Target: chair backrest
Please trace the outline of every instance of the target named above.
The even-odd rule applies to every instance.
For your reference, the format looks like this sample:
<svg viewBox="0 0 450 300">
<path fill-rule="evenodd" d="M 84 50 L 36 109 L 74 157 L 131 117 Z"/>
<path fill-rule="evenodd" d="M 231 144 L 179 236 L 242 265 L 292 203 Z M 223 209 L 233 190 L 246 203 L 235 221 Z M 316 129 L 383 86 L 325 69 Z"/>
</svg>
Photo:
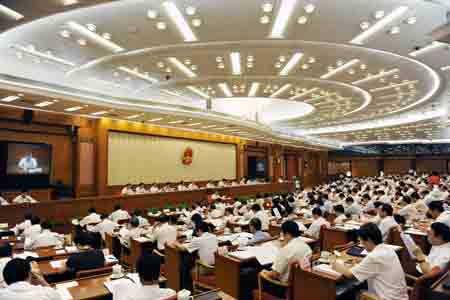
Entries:
<svg viewBox="0 0 450 300">
<path fill-rule="evenodd" d="M 130 219 L 122 219 L 120 220 L 119 220 L 116 222 L 120 225 L 124 224 L 129 223 Z"/>
<path fill-rule="evenodd" d="M 321 252 L 323 248 L 324 232 L 328 227 L 327 224 L 323 224 L 322 226 L 321 224 L 319 235 L 319 246 Z"/>
<path fill-rule="evenodd" d="M 410 296 L 410 300 L 426 300 L 428 299 L 427 294 L 430 289 L 431 286 L 442 277 L 447 275 L 446 273 L 449 271 L 450 267 L 450 263 L 449 261 L 446 268 L 437 272 L 431 272 L 422 276 L 418 278 L 413 287 L 413 288 L 412 292 Z"/>
<path fill-rule="evenodd" d="M 76 277 L 77 279 L 82 278 L 99 275 L 106 274 L 108 274 L 112 272 L 112 266 L 105 266 L 107 267 L 103 267 L 94 269 L 80 271 L 76 272 Z"/>
</svg>

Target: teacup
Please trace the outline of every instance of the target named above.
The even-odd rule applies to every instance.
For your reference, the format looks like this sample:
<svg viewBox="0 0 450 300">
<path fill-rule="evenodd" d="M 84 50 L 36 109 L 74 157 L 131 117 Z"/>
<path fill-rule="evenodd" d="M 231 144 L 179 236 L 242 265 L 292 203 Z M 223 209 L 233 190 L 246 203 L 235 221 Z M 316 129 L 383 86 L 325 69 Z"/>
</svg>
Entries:
<svg viewBox="0 0 450 300">
<path fill-rule="evenodd" d="M 177 299 L 180 300 L 191 300 L 194 298 L 191 296 L 191 292 L 188 290 L 182 290 L 177 293 Z"/>
</svg>

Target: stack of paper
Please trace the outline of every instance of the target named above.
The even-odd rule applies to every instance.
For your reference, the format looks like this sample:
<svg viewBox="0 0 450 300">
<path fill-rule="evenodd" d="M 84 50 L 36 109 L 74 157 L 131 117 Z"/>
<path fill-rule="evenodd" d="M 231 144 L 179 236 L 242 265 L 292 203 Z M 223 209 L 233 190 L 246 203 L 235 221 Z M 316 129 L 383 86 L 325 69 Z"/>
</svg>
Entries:
<svg viewBox="0 0 450 300">
<path fill-rule="evenodd" d="M 65 288 L 57 288 L 56 291 L 59 295 L 62 300 L 72 300 L 73 298 L 69 291 Z"/>
<path fill-rule="evenodd" d="M 53 260 L 55 261 L 50 261 L 50 264 L 53 269 L 58 269 L 63 268 L 64 264 L 65 264 L 66 260 Z"/>
<path fill-rule="evenodd" d="M 105 262 L 108 264 L 117 263 L 118 261 L 118 259 L 113 255 L 109 255 L 105 256 Z"/>
<path fill-rule="evenodd" d="M 139 275 L 136 273 L 132 273 L 134 274 L 127 274 L 125 278 L 123 278 L 116 280 L 109 281 L 104 283 L 105 287 L 111 292 L 109 293 L 113 293 L 115 288 L 120 285 L 125 284 L 130 284 L 134 283 L 136 284 L 140 284 L 140 282 Z"/>
<path fill-rule="evenodd" d="M 141 243 L 150 242 L 151 240 L 151 239 L 144 237 L 137 237 L 139 238 L 134 238 L 134 240 L 139 242 Z"/>
<path fill-rule="evenodd" d="M 36 252 L 24 251 L 23 253 L 19 254 L 14 254 L 13 257 L 15 258 L 19 258 L 26 259 L 27 257 L 38 258 L 39 256 Z"/>
<path fill-rule="evenodd" d="M 279 252 L 279 248 L 272 243 L 267 243 L 260 246 L 249 247 L 244 251 L 238 251 L 229 253 L 229 255 L 242 259 L 246 259 L 250 258 L 255 257 L 261 265 L 272 264 Z"/>
<path fill-rule="evenodd" d="M 76 281 L 69 281 L 71 282 L 60 283 L 62 284 L 57 284 L 55 285 L 56 289 L 66 289 L 74 287 L 77 287 L 78 286 L 78 282 Z"/>
<path fill-rule="evenodd" d="M 73 253 L 78 252 L 78 250 L 76 246 L 66 246 L 65 249 L 68 253 Z"/>
<path fill-rule="evenodd" d="M 338 277 L 342 276 L 342 274 L 334 270 L 330 265 L 324 264 L 321 264 L 314 266 L 313 269 L 315 271 L 326 273 L 336 277 Z"/>
</svg>

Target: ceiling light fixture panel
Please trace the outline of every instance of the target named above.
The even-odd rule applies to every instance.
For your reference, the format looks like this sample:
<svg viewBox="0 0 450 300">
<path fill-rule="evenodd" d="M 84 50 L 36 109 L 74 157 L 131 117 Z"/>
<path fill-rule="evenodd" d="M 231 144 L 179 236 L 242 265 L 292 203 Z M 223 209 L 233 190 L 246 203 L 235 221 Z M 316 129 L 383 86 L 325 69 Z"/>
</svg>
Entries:
<svg viewBox="0 0 450 300">
<path fill-rule="evenodd" d="M 297 2 L 297 0 L 281 0 L 281 3 L 277 14 L 270 34 L 269 37 L 275 39 L 279 39 L 284 38 L 284 33 L 285 35 L 286 28 L 289 23 L 290 18 L 292 14 L 295 9 Z"/>
<path fill-rule="evenodd" d="M 71 30 L 75 32 L 79 35 L 83 37 L 83 39 L 79 39 L 79 41 L 82 40 L 86 41 L 87 40 L 109 51 L 116 53 L 124 51 L 125 49 L 113 42 L 107 39 L 106 39 L 97 33 L 90 30 L 84 26 L 74 21 L 70 21 L 66 23 L 68 24 L 67 25 Z"/>
<path fill-rule="evenodd" d="M 280 72 L 279 75 L 282 76 L 287 76 L 294 68 L 297 65 L 304 55 L 304 54 L 300 52 L 296 52 L 298 53 L 295 53 L 284 67 Z"/>
<path fill-rule="evenodd" d="M 181 72 L 185 75 L 190 78 L 193 78 L 197 77 L 197 74 L 195 73 L 189 68 L 179 60 L 175 57 L 169 57 L 167 60 L 173 65 Z"/>
<path fill-rule="evenodd" d="M 1 14 L 7 17 L 16 21 L 20 20 L 20 19 L 24 18 L 24 15 L 4 5 L 0 4 L 0 14 Z"/>
<path fill-rule="evenodd" d="M 168 16 L 175 25 L 182 36 L 184 41 L 187 42 L 194 42 L 198 41 L 198 40 L 195 34 L 192 30 L 190 26 L 187 21 L 174 2 L 170 1 L 166 1 L 161 4 Z"/>
</svg>

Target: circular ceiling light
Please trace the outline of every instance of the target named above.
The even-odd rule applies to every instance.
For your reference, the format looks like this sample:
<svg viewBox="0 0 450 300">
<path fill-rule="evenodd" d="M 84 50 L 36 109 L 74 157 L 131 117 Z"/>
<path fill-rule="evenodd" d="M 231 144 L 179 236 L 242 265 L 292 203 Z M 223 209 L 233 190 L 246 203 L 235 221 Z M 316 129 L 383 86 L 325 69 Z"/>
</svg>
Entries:
<svg viewBox="0 0 450 300">
<path fill-rule="evenodd" d="M 309 4 L 308 4 L 305 6 L 304 7 L 305 12 L 310 14 L 314 12 L 315 10 L 315 5 L 311 3 Z"/>
<path fill-rule="evenodd" d="M 187 59 L 183 62 L 187 65 L 190 65 L 191 64 L 191 60 Z"/>
<path fill-rule="evenodd" d="M 65 38 L 68 38 L 72 35 L 71 34 L 68 30 L 62 30 L 60 33 L 61 36 Z"/>
<path fill-rule="evenodd" d="M 164 22 L 157 22 L 156 26 L 157 28 L 157 29 L 161 30 L 165 30 L 167 27 L 166 23 Z"/>
<path fill-rule="evenodd" d="M 87 29 L 93 32 L 96 31 L 96 25 L 92 24 L 86 24 Z"/>
<path fill-rule="evenodd" d="M 267 3 L 269 2 L 265 3 L 262 6 L 262 8 L 263 12 L 268 13 L 272 11 L 273 9 L 273 4 L 271 3 Z"/>
<path fill-rule="evenodd" d="M 219 57 L 216 57 L 216 62 L 220 62 L 219 63 L 223 61 L 223 58 L 221 56 L 217 56 Z"/>
<path fill-rule="evenodd" d="M 360 26 L 361 29 L 364 30 L 368 29 L 371 25 L 369 22 L 365 21 L 361 23 Z"/>
<path fill-rule="evenodd" d="M 186 14 L 191 16 L 196 14 L 196 10 L 197 11 L 195 7 L 191 6 L 187 6 L 189 7 L 186 7 Z"/>
<path fill-rule="evenodd" d="M 202 20 L 198 18 L 196 18 L 192 20 L 192 24 L 194 27 L 198 27 L 202 25 Z"/>
<path fill-rule="evenodd" d="M 111 39 L 111 34 L 109 33 L 103 33 L 102 36 L 104 39 L 109 40 Z"/>
<path fill-rule="evenodd" d="M 316 61 L 315 57 L 309 57 L 308 62 L 309 63 L 311 64 L 316 62 Z"/>
<path fill-rule="evenodd" d="M 260 23 L 263 24 L 267 24 L 271 21 L 270 20 L 269 16 L 264 15 L 264 17 L 263 15 L 260 19 Z"/>
<path fill-rule="evenodd" d="M 392 35 L 398 34 L 400 31 L 400 27 L 398 26 L 394 26 L 390 29 L 389 33 Z"/>
<path fill-rule="evenodd" d="M 307 23 L 308 19 L 306 16 L 301 16 L 297 19 L 297 23 L 299 24 L 303 24 L 302 25 Z"/>
<path fill-rule="evenodd" d="M 156 10 L 149 9 L 147 12 L 147 17 L 150 19 L 155 19 L 158 15 L 158 14 Z"/>
<path fill-rule="evenodd" d="M 378 12 L 377 10 L 374 14 L 375 19 L 380 19 L 384 17 L 385 13 L 383 10 L 379 10 Z"/>
<path fill-rule="evenodd" d="M 81 39 L 77 40 L 77 41 L 80 46 L 86 46 L 87 45 L 87 41 L 84 39 Z"/>
<path fill-rule="evenodd" d="M 413 25 L 414 24 L 417 22 L 417 18 L 414 16 L 412 16 L 407 19 L 407 24 Z"/>
</svg>

